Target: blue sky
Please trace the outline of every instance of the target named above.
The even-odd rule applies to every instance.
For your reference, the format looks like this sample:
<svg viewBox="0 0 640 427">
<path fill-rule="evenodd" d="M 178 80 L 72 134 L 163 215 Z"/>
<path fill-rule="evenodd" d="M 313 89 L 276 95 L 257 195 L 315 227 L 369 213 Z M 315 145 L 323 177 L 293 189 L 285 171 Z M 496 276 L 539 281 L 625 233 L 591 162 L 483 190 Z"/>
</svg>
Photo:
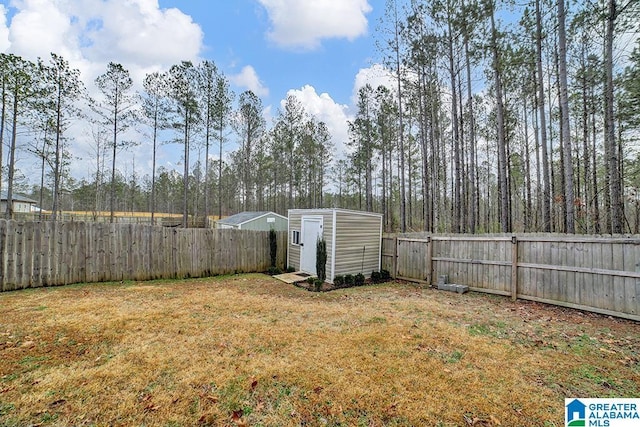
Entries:
<svg viewBox="0 0 640 427">
<path fill-rule="evenodd" d="M 376 61 L 379 56 L 375 46 L 375 32 L 384 13 L 385 0 L 217 0 L 0 0 L 0 50 L 30 59 L 48 58 L 51 51 L 61 55 L 79 70 L 90 94 L 97 95 L 93 79 L 104 72 L 109 61 L 118 62 L 129 70 L 138 89 L 146 73 L 166 69 L 182 60 L 212 60 L 229 79 L 236 94 L 250 88 L 262 99 L 266 121 L 271 122 L 288 94 L 298 97 L 309 113 L 326 122 L 340 152 L 347 137 L 347 120 L 353 115 L 353 95 L 367 81 L 376 85 L 385 80 Z M 72 152 L 76 158 L 90 160 L 94 150 L 86 123 L 74 126 Z M 129 158 L 136 158 L 135 167 L 139 174 L 150 173 L 149 147 L 143 145 L 131 150 Z M 166 146 L 160 156 L 160 165 L 179 170 L 178 150 Z M 79 168 L 73 171 L 74 176 L 86 176 L 92 173 L 90 164 L 78 162 Z M 29 157 L 24 153 L 21 168 L 28 169 Z"/>
<path fill-rule="evenodd" d="M 261 95 L 265 104 L 278 103 L 290 89 L 299 89 L 306 85 L 312 85 L 318 93 L 329 93 L 338 104 L 349 104 L 356 74 L 362 69 L 369 67 L 377 54 L 374 45 L 373 34 L 385 0 L 368 1 L 371 11 L 364 15 L 367 20 L 366 30 L 359 35 L 349 37 L 340 35 L 314 39 L 317 44 L 307 45 L 278 43 L 269 34 L 275 29 L 266 8 L 256 0 L 218 1 L 213 7 L 210 1 L 178 1 L 161 0 L 160 7 L 176 7 L 192 17 L 204 32 L 202 56 L 213 60 L 228 74 L 236 74 L 245 66 L 252 66 L 263 84 L 269 90 L 269 95 Z"/>
</svg>

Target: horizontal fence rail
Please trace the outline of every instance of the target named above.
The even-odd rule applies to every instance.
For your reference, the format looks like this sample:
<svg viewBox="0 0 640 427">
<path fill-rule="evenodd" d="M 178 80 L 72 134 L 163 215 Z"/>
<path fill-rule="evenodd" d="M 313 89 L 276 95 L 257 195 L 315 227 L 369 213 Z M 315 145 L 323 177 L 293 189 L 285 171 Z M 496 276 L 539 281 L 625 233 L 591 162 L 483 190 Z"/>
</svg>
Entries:
<svg viewBox="0 0 640 427">
<path fill-rule="evenodd" d="M 468 285 L 472 290 L 579 309 L 640 321 L 640 238 L 612 237 L 589 237 L 554 235 L 462 236 L 416 235 L 388 236 L 383 237 L 382 264 L 383 268 L 392 272 L 393 277 L 430 285 L 441 275 L 448 275 L 450 283 Z"/>
<path fill-rule="evenodd" d="M 0 291 L 7 291 L 35 287 L 106 281 L 141 280 L 199 277 L 240 272 L 255 272 L 266 271 L 270 265 L 269 232 L 257 231 L 171 228 L 136 224 L 114 224 L 75 222 L 20 222 L 12 220 L 0 220 Z M 278 249 L 277 264 L 283 267 L 286 259 L 286 232 L 277 232 Z"/>
</svg>

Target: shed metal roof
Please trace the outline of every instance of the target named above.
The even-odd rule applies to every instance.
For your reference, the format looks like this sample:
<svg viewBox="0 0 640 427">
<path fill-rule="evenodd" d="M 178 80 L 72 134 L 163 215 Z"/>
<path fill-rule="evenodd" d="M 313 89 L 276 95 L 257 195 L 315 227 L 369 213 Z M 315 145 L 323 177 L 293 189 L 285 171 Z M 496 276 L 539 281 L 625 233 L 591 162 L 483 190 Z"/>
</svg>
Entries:
<svg viewBox="0 0 640 427">
<path fill-rule="evenodd" d="M 246 211 L 228 217 L 220 220 L 218 222 L 223 224 L 232 225 L 240 225 L 248 222 L 255 219 L 268 215 L 274 215 L 284 219 L 288 219 L 276 213 L 269 211 L 260 211 L 254 212 L 250 211 Z"/>
</svg>

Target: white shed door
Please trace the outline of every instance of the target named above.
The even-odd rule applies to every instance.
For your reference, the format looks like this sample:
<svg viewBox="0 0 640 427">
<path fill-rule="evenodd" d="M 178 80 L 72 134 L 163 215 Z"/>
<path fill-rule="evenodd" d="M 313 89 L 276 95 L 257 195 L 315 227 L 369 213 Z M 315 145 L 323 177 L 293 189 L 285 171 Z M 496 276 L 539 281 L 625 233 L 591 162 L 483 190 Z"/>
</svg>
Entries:
<svg viewBox="0 0 640 427">
<path fill-rule="evenodd" d="M 302 217 L 301 234 L 301 270 L 312 275 L 316 275 L 316 246 L 318 237 L 322 236 L 323 221 L 321 217 Z"/>
</svg>

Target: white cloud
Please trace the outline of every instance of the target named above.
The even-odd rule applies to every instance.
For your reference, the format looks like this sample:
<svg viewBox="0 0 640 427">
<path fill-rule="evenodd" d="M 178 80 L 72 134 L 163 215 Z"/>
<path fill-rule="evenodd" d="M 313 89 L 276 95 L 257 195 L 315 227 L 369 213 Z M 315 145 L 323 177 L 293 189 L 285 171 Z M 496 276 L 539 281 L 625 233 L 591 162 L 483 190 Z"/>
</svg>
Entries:
<svg viewBox="0 0 640 427">
<path fill-rule="evenodd" d="M 4 52 L 10 47 L 9 36 L 9 28 L 7 27 L 6 10 L 5 6 L 0 4 L 0 52 Z"/>
<path fill-rule="evenodd" d="M 348 128 L 347 121 L 351 119 L 347 113 L 348 107 L 337 103 L 326 93 L 318 94 L 313 86 L 306 85 L 299 89 L 293 89 L 288 91 L 287 96 L 291 95 L 296 97 L 302 104 L 307 112 L 318 120 L 324 122 L 332 136 L 332 140 L 334 144 L 336 153 L 344 153 L 345 145 L 348 139 Z M 286 97 L 281 103 L 281 107 L 284 108 Z"/>
<path fill-rule="evenodd" d="M 157 0 L 135 0 L 131 1 L 112 0 L 100 3 L 99 14 L 92 16 L 84 24 L 91 45 L 86 48 L 98 59 L 113 60 L 113 55 L 125 62 L 133 62 L 146 66 L 154 64 L 172 64 L 182 60 L 196 60 L 202 45 L 203 33 L 200 27 L 194 23 L 191 17 L 174 8 L 160 10 Z"/>
<path fill-rule="evenodd" d="M 374 89 L 381 85 L 385 86 L 391 90 L 394 91 L 397 86 L 397 81 L 392 72 L 380 64 L 375 64 L 368 68 L 360 69 L 355 77 L 351 100 L 353 105 L 357 105 L 358 93 L 359 89 L 365 86 L 368 82 Z"/>
<path fill-rule="evenodd" d="M 7 27 L 9 44 L 4 50 L 32 59 L 39 57 L 47 58 L 51 51 L 60 54 L 74 66 L 92 69 L 90 63 L 98 63 L 104 67 L 110 61 L 119 62 L 128 67 L 142 67 L 165 66 L 184 60 L 196 60 L 202 47 L 203 31 L 189 16 L 174 8 L 161 9 L 157 0 L 24 0 L 11 3 L 16 9 L 15 13 Z"/>
<path fill-rule="evenodd" d="M 72 27 L 72 16 L 61 9 L 59 2 L 51 0 L 26 0 L 17 4 L 18 10 L 9 24 L 9 37 L 10 45 L 8 49 L 13 53 L 32 59 L 39 57 L 47 58 L 51 52 L 57 53 L 69 60 L 73 58 L 77 59 L 79 55 L 78 46 L 78 38 Z"/>
<path fill-rule="evenodd" d="M 130 73 L 138 89 L 146 73 L 166 68 L 183 60 L 198 61 L 203 44 L 203 30 L 188 16 L 176 8 L 162 9 L 157 0 L 16 0 L 10 2 L 10 6 L 0 5 L 0 51 L 15 54 L 31 60 L 41 57 L 48 62 L 51 51 L 60 55 L 73 67 L 80 70 L 81 76 L 91 95 L 97 95 L 93 79 L 106 71 L 108 62 L 121 63 Z M 69 131 L 71 154 L 77 158 L 91 158 L 91 147 L 94 143 L 83 122 L 77 122 Z M 135 164 L 140 174 L 148 173 L 144 160 L 144 145 L 130 149 L 129 157 L 139 159 Z M 92 166 L 86 162 L 72 162 L 72 174 L 77 177 L 84 176 Z M 120 163 L 123 170 L 128 166 L 124 160 Z"/>
<path fill-rule="evenodd" d="M 258 76 L 255 70 L 252 66 L 248 65 L 243 68 L 240 73 L 228 77 L 230 81 L 237 86 L 251 90 L 255 94 L 260 97 L 265 97 L 269 95 L 269 89 L 263 85 Z"/>
<path fill-rule="evenodd" d="M 317 48 L 323 39 L 330 38 L 345 38 L 352 40 L 366 33 L 368 24 L 366 16 L 372 9 L 367 0 L 316 0 L 312 1 L 290 0 L 257 0 L 267 9 L 272 28 L 267 36 L 280 46 L 309 49 Z"/>
</svg>

